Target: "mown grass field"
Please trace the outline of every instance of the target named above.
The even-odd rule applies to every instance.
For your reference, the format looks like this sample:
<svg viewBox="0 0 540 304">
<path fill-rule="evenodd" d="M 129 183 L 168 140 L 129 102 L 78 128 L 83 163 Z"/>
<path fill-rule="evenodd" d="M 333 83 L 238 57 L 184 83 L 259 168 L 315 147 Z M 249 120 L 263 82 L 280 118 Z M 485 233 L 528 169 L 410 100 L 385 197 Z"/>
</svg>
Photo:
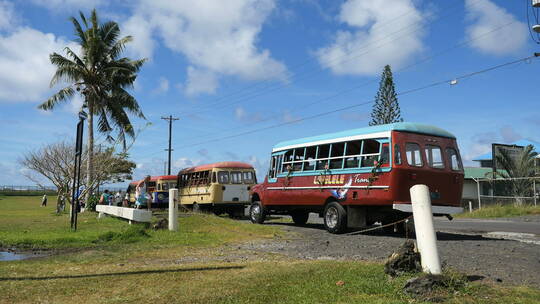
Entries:
<svg viewBox="0 0 540 304">
<path fill-rule="evenodd" d="M 365 262 L 339 261 L 314 261 L 298 260 L 276 255 L 250 252 L 248 260 L 234 259 L 235 255 L 247 254 L 239 252 L 234 244 L 250 240 L 262 241 L 286 237 L 277 226 L 254 225 L 219 217 L 202 215 L 180 218 L 179 233 L 148 230 L 141 226 L 130 226 L 124 221 L 112 218 L 97 220 L 94 213 L 81 214 L 79 232 L 69 232 L 68 215 L 54 216 L 54 206 L 39 208 L 39 198 L 4 198 L 0 199 L 0 240 L 4 246 L 24 245 L 33 248 L 54 248 L 56 253 L 48 257 L 19 261 L 0 262 L 0 303 L 412 303 L 425 303 L 404 294 L 401 289 L 404 283 L 412 274 L 390 280 L 384 273 L 382 264 Z M 493 287 L 476 283 L 471 283 L 458 288 L 439 291 L 447 303 L 540 303 L 540 290 L 523 287 Z"/>
<path fill-rule="evenodd" d="M 498 205 L 487 206 L 480 209 L 473 210 L 473 212 L 465 212 L 456 215 L 456 217 L 469 218 L 493 218 L 512 217 L 530 215 L 540 215 L 540 206 L 529 205 L 525 205 L 519 206 L 512 204 L 504 204 L 506 205 L 496 204 Z"/>
</svg>

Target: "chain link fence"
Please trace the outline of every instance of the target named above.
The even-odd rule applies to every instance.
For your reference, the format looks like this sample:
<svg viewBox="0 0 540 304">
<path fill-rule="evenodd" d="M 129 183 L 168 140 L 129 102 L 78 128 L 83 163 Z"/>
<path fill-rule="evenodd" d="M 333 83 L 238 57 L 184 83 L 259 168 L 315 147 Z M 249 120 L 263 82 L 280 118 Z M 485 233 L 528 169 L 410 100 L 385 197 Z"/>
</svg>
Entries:
<svg viewBox="0 0 540 304">
<path fill-rule="evenodd" d="M 475 179 L 477 186 L 477 206 L 474 206 L 475 209 L 494 205 L 511 205 L 520 206 L 524 205 L 537 206 L 540 202 L 540 177 L 528 177 L 526 178 L 496 178 L 492 179 L 488 178 L 480 179 Z"/>
</svg>

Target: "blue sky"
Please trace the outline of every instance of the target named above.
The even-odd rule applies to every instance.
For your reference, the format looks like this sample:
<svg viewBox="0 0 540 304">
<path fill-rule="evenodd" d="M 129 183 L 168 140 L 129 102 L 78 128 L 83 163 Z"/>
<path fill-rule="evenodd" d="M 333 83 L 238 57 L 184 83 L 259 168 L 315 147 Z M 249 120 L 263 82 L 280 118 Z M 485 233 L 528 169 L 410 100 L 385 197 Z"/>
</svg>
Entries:
<svg viewBox="0 0 540 304">
<path fill-rule="evenodd" d="M 17 161 L 22 154 L 56 141 L 73 139 L 80 97 L 47 113 L 36 107 L 55 91 L 48 86 L 54 70 L 47 57 L 51 52 L 61 52 L 65 46 L 75 47 L 72 26 L 68 18 L 96 7 L 102 20 L 116 20 L 124 34 L 133 35 L 134 41 L 126 51 L 128 57 L 149 59 L 140 72 L 133 92 L 149 121 L 133 120 L 140 132 L 130 151 L 131 158 L 138 164 L 135 174 L 137 178 L 147 174 L 162 174 L 166 157 L 168 124 L 159 117 L 171 115 L 181 118 L 173 126 L 173 172 L 183 167 L 216 161 L 235 160 L 250 162 L 257 168 L 259 178 L 264 177 L 272 145 L 280 141 L 369 125 L 370 104 L 349 110 L 239 136 L 231 136 L 276 125 L 339 108 L 372 100 L 377 90 L 382 67 L 387 63 L 393 67 L 397 92 L 405 91 L 531 55 L 540 48 L 529 36 L 526 14 L 526 1 L 478 0 L 427 1 L 423 0 L 356 0 L 334 1 L 295 0 L 168 1 L 164 0 L 107 1 L 103 0 L 36 0 L 20 1 L 0 0 L 0 184 L 31 184 Z M 538 58 L 459 81 L 457 85 L 442 85 L 401 96 L 399 100 L 404 120 L 437 125 L 455 134 L 466 164 L 474 157 L 489 151 L 491 142 L 507 143 L 524 138 L 540 141 L 538 130 L 540 126 L 538 83 L 540 67 Z"/>
</svg>

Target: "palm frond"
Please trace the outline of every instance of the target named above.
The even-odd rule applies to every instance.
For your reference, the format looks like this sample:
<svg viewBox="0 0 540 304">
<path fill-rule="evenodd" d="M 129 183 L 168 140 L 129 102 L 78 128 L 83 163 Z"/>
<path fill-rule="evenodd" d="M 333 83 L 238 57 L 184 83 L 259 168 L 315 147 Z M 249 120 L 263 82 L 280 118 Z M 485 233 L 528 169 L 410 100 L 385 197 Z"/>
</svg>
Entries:
<svg viewBox="0 0 540 304">
<path fill-rule="evenodd" d="M 63 102 L 65 102 L 72 98 L 75 94 L 75 92 L 72 87 L 67 87 L 60 90 L 48 99 L 43 103 L 38 106 L 39 109 L 46 110 L 51 110 L 57 105 Z"/>
<path fill-rule="evenodd" d="M 101 39 L 109 48 L 113 46 L 116 42 L 120 33 L 120 31 L 119 27 L 117 23 L 112 21 L 108 21 L 100 26 L 100 35 Z"/>
</svg>

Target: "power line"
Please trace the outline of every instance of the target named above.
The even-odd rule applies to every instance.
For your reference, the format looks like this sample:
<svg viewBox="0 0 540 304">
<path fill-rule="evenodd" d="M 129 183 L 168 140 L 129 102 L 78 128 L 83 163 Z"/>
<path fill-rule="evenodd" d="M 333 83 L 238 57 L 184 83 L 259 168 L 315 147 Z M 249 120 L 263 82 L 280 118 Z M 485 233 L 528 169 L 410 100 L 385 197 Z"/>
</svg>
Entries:
<svg viewBox="0 0 540 304">
<path fill-rule="evenodd" d="M 330 111 L 322 112 L 317 114 L 294 120 L 269 126 L 223 137 L 200 142 L 180 147 L 179 149 L 220 141 L 245 135 L 276 128 L 324 116 L 372 103 L 376 100 L 369 100 L 369 101 L 340 108 Z M 396 96 L 401 96 L 409 94 L 444 84 L 449 84 L 454 81 L 467 78 L 494 70 L 538 57 L 540 55 L 534 54 L 534 55 L 526 57 L 509 62 L 501 64 L 481 70 L 475 72 L 469 73 L 450 79 L 435 82 L 409 90 L 397 93 Z M 343 91 L 339 93 L 340 95 Z"/>
<path fill-rule="evenodd" d="M 230 100 L 218 101 L 237 93 L 227 95 L 216 99 L 216 102 L 205 105 L 198 109 L 194 109 L 193 111 L 181 113 L 181 115 L 186 116 L 208 112 L 216 109 L 216 107 L 221 108 L 246 101 L 267 93 L 280 89 L 288 85 L 288 84 L 279 83 L 277 84 L 271 84 L 268 86 L 260 88 L 261 90 L 249 92 L 243 96 L 239 96 L 234 102 L 228 102 Z M 374 44 L 388 39 L 399 34 L 403 31 L 413 27 L 416 29 L 406 34 L 409 35 L 417 32 L 423 29 L 418 22 L 415 22 L 403 27 L 399 30 L 395 31 L 384 37 L 368 44 L 354 51 L 353 53 L 363 50 L 368 49 L 366 52 L 363 52 L 353 57 L 342 56 L 338 56 L 331 59 L 331 62 L 335 61 L 340 64 L 356 59 L 378 49 L 383 46 L 391 43 L 404 37 L 404 35 L 381 44 L 373 46 Z M 447 13 L 440 18 L 428 23 L 429 24 L 439 22 L 451 15 L 447 10 L 459 8 L 461 4 L 458 1 L 444 9 Z M 306 72 L 295 75 L 296 81 L 305 79 L 318 74 L 311 72 Z M 409 13 L 404 13 L 395 19 L 382 25 L 387 25 L 408 14 Z M 310 59 L 297 66 L 302 67 L 315 60 L 316 59 Z M 474 5 L 480 0 L 477 0 L 470 5 Z M 247 86 L 248 89 L 257 85 Z M 348 57 L 344 60 L 339 59 L 343 57 Z M 260 83 L 270 82 L 268 80 Z M 301 76 L 308 76 L 306 77 L 299 77 Z M 242 92 L 242 90 L 236 92 Z M 374 26 L 378 28 L 379 26 Z"/>
<path fill-rule="evenodd" d="M 435 58 L 445 54 L 453 50 L 466 45 L 476 40 L 484 38 L 489 35 L 506 27 L 516 22 L 516 20 L 512 21 L 502 25 L 482 34 L 465 41 L 463 41 L 455 45 L 431 55 L 424 58 L 416 62 L 399 69 L 394 73 L 395 75 L 404 71 L 411 68 L 424 63 Z M 297 107 L 290 111 L 293 112 L 305 109 L 306 107 L 325 102 L 334 98 L 348 93 L 370 84 L 378 81 L 378 79 L 372 79 L 353 87 L 337 93 Z M 258 124 L 264 122 L 268 121 L 278 116 L 279 115 L 274 115 L 269 117 L 250 124 L 250 126 Z M 198 136 L 194 137 L 187 138 L 188 140 L 194 138 L 201 138 Z M 244 126 L 237 128 L 235 128 L 232 130 L 244 128 Z"/>
</svg>

